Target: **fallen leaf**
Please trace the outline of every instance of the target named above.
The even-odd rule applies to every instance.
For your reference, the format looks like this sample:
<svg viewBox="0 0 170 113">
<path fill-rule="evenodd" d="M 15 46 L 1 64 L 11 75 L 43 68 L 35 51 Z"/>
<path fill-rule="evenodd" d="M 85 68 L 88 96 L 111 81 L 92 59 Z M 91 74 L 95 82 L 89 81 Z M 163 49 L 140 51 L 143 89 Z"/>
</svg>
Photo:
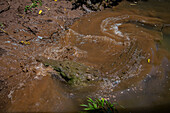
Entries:
<svg viewBox="0 0 170 113">
<path fill-rule="evenodd" d="M 40 15 L 42 12 L 42 10 L 40 10 L 39 13 Z"/>
<path fill-rule="evenodd" d="M 30 42 L 28 41 L 20 41 L 20 44 L 30 45 Z"/>
<path fill-rule="evenodd" d="M 23 44 L 25 42 L 23 41 L 19 42 Z"/>
<path fill-rule="evenodd" d="M 45 6 L 46 9 L 49 10 L 50 10 L 50 8 Z"/>
<path fill-rule="evenodd" d="M 150 63 L 150 59 L 148 59 L 148 63 Z"/>
</svg>

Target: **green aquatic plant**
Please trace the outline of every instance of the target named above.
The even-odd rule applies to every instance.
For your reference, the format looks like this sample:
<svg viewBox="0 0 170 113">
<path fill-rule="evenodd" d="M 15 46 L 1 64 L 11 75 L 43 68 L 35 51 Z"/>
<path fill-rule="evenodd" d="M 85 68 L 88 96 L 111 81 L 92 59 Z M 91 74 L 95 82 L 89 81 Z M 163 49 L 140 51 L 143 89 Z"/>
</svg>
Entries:
<svg viewBox="0 0 170 113">
<path fill-rule="evenodd" d="M 97 99 L 94 100 L 90 98 L 87 99 L 88 104 L 83 104 L 79 105 L 86 108 L 82 109 L 84 110 L 84 113 L 88 112 L 92 112 L 95 113 L 93 112 L 98 113 L 118 113 L 118 111 L 115 107 L 115 105 L 119 105 L 116 103 L 112 103 L 104 99 L 105 98 Z"/>
<path fill-rule="evenodd" d="M 28 10 L 32 11 L 32 8 L 38 7 L 38 3 L 40 7 L 41 5 L 42 7 L 42 0 L 33 0 L 31 5 L 26 5 L 24 11 L 25 12 L 29 11 Z"/>
<path fill-rule="evenodd" d="M 4 27 L 3 23 L 0 22 L 0 27 Z"/>
</svg>

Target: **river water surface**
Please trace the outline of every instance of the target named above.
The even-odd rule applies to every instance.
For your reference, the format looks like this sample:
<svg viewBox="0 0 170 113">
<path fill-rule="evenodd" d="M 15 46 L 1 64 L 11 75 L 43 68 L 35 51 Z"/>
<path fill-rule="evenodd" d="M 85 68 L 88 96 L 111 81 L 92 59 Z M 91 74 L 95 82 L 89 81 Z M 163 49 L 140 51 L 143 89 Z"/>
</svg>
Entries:
<svg viewBox="0 0 170 113">
<path fill-rule="evenodd" d="M 51 74 L 47 73 L 50 71 L 52 74 L 53 70 L 49 67 L 47 68 L 40 63 L 29 67 L 34 73 L 31 74 L 32 79 L 28 82 L 18 84 L 17 87 L 10 91 L 8 95 L 12 102 L 9 108 L 9 111 L 38 111 L 71 112 L 80 109 L 78 105 L 85 101 L 87 95 L 93 98 L 104 98 L 112 102 L 117 102 L 124 107 L 123 112 L 134 112 L 163 112 L 169 110 L 168 106 L 170 105 L 170 82 L 169 78 L 170 70 L 170 64 L 169 60 L 170 56 L 170 13 L 169 15 L 170 9 L 169 7 L 170 3 L 166 0 L 150 0 L 146 2 L 140 2 L 136 4 L 132 4 L 128 2 L 123 2 L 118 6 L 112 9 L 108 9 L 104 11 L 92 13 L 75 22 L 66 32 L 65 36 L 59 39 L 59 41 L 51 45 L 46 46 L 43 51 L 41 50 L 38 55 L 51 59 L 58 60 L 70 60 L 81 63 L 101 72 L 100 82 L 95 86 L 90 86 L 86 88 L 73 88 L 61 83 L 57 80 L 51 79 Z M 33 55 L 34 58 L 37 55 Z"/>
</svg>

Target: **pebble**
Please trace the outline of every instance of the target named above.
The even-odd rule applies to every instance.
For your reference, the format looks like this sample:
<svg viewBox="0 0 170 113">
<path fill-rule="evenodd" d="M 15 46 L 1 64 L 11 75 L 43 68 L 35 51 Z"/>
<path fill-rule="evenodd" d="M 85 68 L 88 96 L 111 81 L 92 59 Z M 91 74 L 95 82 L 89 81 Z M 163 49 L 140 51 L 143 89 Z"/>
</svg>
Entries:
<svg viewBox="0 0 170 113">
<path fill-rule="evenodd" d="M 43 39 L 43 37 L 39 36 L 38 37 L 39 39 Z"/>
<path fill-rule="evenodd" d="M 12 41 L 5 41 L 5 43 L 10 43 Z"/>
<path fill-rule="evenodd" d="M 70 92 L 70 96 L 73 96 L 75 94 L 71 93 Z"/>
<path fill-rule="evenodd" d="M 143 89 L 142 88 L 138 89 L 142 91 Z"/>
<path fill-rule="evenodd" d="M 39 106 L 41 104 L 38 102 L 34 105 Z"/>
<path fill-rule="evenodd" d="M 146 74 L 150 79 L 151 77 L 151 75 L 147 74 Z"/>
<path fill-rule="evenodd" d="M 19 83 L 18 89 L 19 88 L 20 88 L 24 86 L 24 83 Z"/>
<path fill-rule="evenodd" d="M 120 80 L 116 80 L 115 82 L 116 84 L 120 83 Z"/>
<path fill-rule="evenodd" d="M 33 78 L 38 80 L 41 79 L 37 76 L 36 76 Z"/>
<path fill-rule="evenodd" d="M 114 95 L 111 96 L 114 98 L 116 98 L 116 96 Z"/>
</svg>

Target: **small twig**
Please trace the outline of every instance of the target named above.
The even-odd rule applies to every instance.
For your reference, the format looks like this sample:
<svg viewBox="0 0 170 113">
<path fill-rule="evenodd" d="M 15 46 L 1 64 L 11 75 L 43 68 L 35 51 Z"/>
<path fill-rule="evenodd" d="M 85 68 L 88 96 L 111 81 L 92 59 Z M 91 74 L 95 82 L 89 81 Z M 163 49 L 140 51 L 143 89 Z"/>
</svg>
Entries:
<svg viewBox="0 0 170 113">
<path fill-rule="evenodd" d="M 95 11 L 93 11 L 88 8 L 83 4 L 82 7 L 85 11 L 89 13 L 93 12 Z"/>
<path fill-rule="evenodd" d="M 24 25 L 24 23 L 21 25 L 26 28 L 33 34 L 36 36 L 36 32 L 31 29 L 31 28 Z"/>
<path fill-rule="evenodd" d="M 55 34 L 59 32 L 56 32 L 58 31 L 54 32 L 49 36 L 49 39 L 52 39 L 52 36 Z"/>
<path fill-rule="evenodd" d="M 0 28 L 1 31 L 8 35 L 8 33 L 4 30 Z"/>
</svg>

